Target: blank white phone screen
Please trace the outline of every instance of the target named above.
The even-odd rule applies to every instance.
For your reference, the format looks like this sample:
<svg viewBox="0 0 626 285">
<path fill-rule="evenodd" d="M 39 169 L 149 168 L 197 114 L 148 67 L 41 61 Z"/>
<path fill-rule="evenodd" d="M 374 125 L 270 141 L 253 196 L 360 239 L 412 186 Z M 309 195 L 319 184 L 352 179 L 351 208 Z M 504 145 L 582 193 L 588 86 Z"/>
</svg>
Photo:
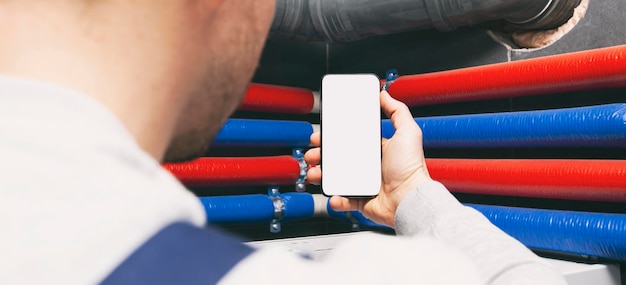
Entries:
<svg viewBox="0 0 626 285">
<path fill-rule="evenodd" d="M 377 195 L 380 189 L 381 181 L 381 128 L 380 105 L 380 81 L 376 75 L 370 74 L 345 74 L 341 75 L 327 75 L 322 79 L 321 102 L 321 150 L 322 190 L 325 195 L 337 195 L 351 197 L 368 197 Z"/>
</svg>

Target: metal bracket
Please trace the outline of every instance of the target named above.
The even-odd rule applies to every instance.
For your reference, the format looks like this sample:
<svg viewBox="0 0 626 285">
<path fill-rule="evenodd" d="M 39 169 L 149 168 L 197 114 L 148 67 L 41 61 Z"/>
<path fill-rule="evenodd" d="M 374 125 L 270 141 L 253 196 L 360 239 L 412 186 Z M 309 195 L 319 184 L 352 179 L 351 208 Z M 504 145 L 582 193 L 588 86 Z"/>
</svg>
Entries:
<svg viewBox="0 0 626 285">
<path fill-rule="evenodd" d="M 270 232 L 277 233 L 281 231 L 281 221 L 284 216 L 284 201 L 280 196 L 279 187 L 274 186 L 269 188 L 268 194 L 272 200 L 274 207 L 274 213 L 273 218 L 270 224 Z"/>
<path fill-rule="evenodd" d="M 387 91 L 389 87 L 398 77 L 398 71 L 395 69 L 390 69 L 386 71 L 386 81 L 383 85 L 381 89 L 381 90 L 386 91 Z"/>
<path fill-rule="evenodd" d="M 298 180 L 296 182 L 295 186 L 295 190 L 298 192 L 302 192 L 306 191 L 306 177 L 309 166 L 307 164 L 304 159 L 304 150 L 300 148 L 297 148 L 293 150 L 292 154 L 297 161 L 298 161 L 300 169 Z"/>
</svg>

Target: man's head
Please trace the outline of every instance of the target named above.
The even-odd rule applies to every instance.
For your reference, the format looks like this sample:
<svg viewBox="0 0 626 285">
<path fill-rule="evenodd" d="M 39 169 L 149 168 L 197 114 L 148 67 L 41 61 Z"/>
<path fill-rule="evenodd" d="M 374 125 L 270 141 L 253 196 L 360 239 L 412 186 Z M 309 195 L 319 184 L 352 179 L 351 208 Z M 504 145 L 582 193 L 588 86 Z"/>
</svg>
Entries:
<svg viewBox="0 0 626 285">
<path fill-rule="evenodd" d="M 142 147 L 157 159 L 182 160 L 202 154 L 225 120 L 239 104 L 256 67 L 274 12 L 274 0 L 45 0 L 0 0 L 0 73 L 50 82 L 70 88 L 92 97 L 104 104 L 122 121 Z"/>
<path fill-rule="evenodd" d="M 177 125 L 176 132 L 166 154 L 165 159 L 169 161 L 183 160 L 199 156 L 208 148 L 209 144 L 225 120 L 241 102 L 257 64 L 273 14 L 273 0 L 243 0 L 237 1 L 225 0 L 218 10 L 213 18 L 214 23 L 199 35 L 207 38 L 208 44 L 199 48 L 205 56 L 197 60 L 204 60 L 207 68 L 199 73 L 196 89 L 191 91 L 193 95 L 185 106 L 183 114 Z"/>
</svg>

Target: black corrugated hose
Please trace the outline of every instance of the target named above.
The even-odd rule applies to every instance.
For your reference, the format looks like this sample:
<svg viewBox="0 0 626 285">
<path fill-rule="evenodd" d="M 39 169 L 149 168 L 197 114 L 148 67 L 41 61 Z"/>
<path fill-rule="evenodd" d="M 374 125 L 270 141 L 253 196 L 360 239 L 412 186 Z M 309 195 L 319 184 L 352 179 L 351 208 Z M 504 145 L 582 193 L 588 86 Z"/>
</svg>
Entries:
<svg viewBox="0 0 626 285">
<path fill-rule="evenodd" d="M 443 31 L 450 31 L 459 27 L 475 25 L 493 21 L 503 21 L 519 29 L 528 30 L 544 30 L 556 28 L 567 22 L 572 16 L 575 8 L 579 5 L 581 0 L 277 0 L 276 12 L 269 37 L 332 42 L 350 42 L 373 36 L 390 34 L 414 30 L 434 28 Z"/>
</svg>

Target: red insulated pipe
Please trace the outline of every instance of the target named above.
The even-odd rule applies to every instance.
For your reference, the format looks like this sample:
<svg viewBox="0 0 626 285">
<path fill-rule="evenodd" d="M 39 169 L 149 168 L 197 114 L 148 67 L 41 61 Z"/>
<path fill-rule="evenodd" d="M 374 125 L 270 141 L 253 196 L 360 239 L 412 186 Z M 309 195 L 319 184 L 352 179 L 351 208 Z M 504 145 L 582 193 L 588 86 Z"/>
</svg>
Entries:
<svg viewBox="0 0 626 285">
<path fill-rule="evenodd" d="M 238 110 L 247 111 L 251 111 L 277 113 L 300 114 L 307 114 L 311 112 L 314 106 L 314 96 L 311 90 L 297 88 L 271 85 L 252 83 L 249 87 L 241 106 Z"/>
<path fill-rule="evenodd" d="M 612 47 L 524 60 L 480 66 L 425 74 L 402 76 L 395 80 L 388 88 L 389 93 L 395 98 L 410 106 L 426 105 L 511 97 L 551 94 L 564 92 L 581 91 L 605 88 L 626 87 L 626 45 Z"/>
<path fill-rule="evenodd" d="M 552 160 L 476 159 L 427 159 L 427 166 L 432 178 L 444 184 L 451 192 L 496 195 L 595 201 L 626 202 L 626 160 Z"/>
<path fill-rule="evenodd" d="M 578 200 L 618 202 L 626 202 L 626 160 L 562 160 L 484 159 L 427 159 L 426 162 L 432 178 L 443 183 L 452 192 L 478 194 Z M 275 156 L 271 157 L 227 158 L 202 158 L 186 163 L 164 164 L 164 168 L 170 171 L 184 184 L 191 187 L 210 186 L 286 185 L 294 184 L 299 177 L 300 169 L 298 161 L 291 156 Z"/>
<path fill-rule="evenodd" d="M 185 185 L 190 187 L 213 186 L 224 186 L 281 185 L 294 185 L 299 178 L 300 168 L 298 161 L 294 157 L 285 155 L 286 156 L 258 157 L 212 157 L 200 158 L 189 162 L 181 163 L 172 163 L 164 164 L 163 167 L 169 171 L 181 181 Z"/>
</svg>

